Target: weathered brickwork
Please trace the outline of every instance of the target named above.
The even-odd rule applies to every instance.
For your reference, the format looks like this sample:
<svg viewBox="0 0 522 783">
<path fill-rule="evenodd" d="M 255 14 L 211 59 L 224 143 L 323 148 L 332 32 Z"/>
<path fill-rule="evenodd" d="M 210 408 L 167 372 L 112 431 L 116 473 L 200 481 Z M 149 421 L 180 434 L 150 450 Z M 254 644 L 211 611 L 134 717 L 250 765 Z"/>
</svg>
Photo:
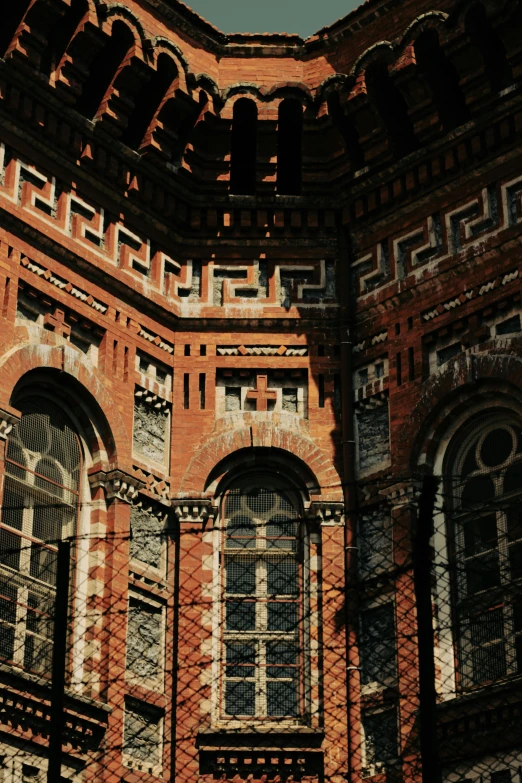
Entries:
<svg viewBox="0 0 522 783">
<path fill-rule="evenodd" d="M 252 781 L 420 781 L 417 711 L 416 599 L 410 543 L 417 524 L 416 483 L 423 472 L 440 472 L 445 448 L 465 410 L 498 405 L 520 412 L 522 402 L 521 283 L 522 167 L 522 6 L 519 0 L 373 0 L 305 41 L 293 35 L 223 35 L 177 0 L 26 0 L 0 12 L 0 481 L 4 482 L 6 445 L 31 392 L 60 405 L 75 425 L 83 454 L 74 610 L 81 619 L 74 641 L 69 713 L 78 746 L 64 746 L 64 771 L 78 783 Z M 250 491 L 257 482 L 299 498 L 302 607 L 301 713 L 270 721 L 270 677 L 264 673 L 249 716 L 234 720 L 226 710 L 225 609 L 225 565 L 230 545 L 225 506 L 235 490 Z M 14 748 L 28 742 L 27 767 L 45 770 L 46 729 L 30 727 L 16 698 L 44 703 L 28 677 L 24 685 L 1 670 L 2 687 L 11 694 L 2 728 L 0 756 L 9 774 L 23 774 Z M 482 765 L 477 751 L 454 750 L 444 756 L 449 781 Z M 269 619 L 253 627 L 270 670 Z M 361 605 L 354 605 L 349 589 L 365 579 L 370 586 Z M 451 653 L 440 653 L 438 678 Z"/>
</svg>

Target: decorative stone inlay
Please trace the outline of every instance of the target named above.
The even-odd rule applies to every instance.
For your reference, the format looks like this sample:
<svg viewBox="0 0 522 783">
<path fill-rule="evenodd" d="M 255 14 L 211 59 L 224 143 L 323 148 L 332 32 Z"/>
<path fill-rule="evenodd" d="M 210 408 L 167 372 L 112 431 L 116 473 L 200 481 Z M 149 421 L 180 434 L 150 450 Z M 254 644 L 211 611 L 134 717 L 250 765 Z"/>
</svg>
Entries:
<svg viewBox="0 0 522 783">
<path fill-rule="evenodd" d="M 119 499 L 130 504 L 137 495 L 140 489 L 144 488 L 145 483 L 134 476 L 118 469 L 114 469 L 106 472 L 102 470 L 89 475 L 89 481 L 91 488 L 104 487 L 107 500 Z"/>
<path fill-rule="evenodd" d="M 21 419 L 21 413 L 14 408 L 8 405 L 5 405 L 0 408 L 0 439 L 5 440 L 7 439 L 13 428 Z"/>
<path fill-rule="evenodd" d="M 344 509 L 344 503 L 336 501 L 314 501 L 311 504 L 307 514 L 307 519 L 316 519 L 323 526 L 342 526 L 345 524 Z"/>
</svg>

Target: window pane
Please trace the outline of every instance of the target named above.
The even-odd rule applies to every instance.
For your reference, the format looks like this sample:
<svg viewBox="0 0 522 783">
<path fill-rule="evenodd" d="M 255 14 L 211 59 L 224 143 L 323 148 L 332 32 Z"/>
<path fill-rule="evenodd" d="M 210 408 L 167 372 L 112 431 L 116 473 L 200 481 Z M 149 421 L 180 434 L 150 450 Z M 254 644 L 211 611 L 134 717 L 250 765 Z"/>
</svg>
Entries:
<svg viewBox="0 0 522 783">
<path fill-rule="evenodd" d="M 267 548 L 289 549 L 295 551 L 296 547 L 297 523 L 285 514 L 277 514 L 272 516 L 266 526 Z"/>
<path fill-rule="evenodd" d="M 52 664 L 52 645 L 51 641 L 28 633 L 25 640 L 24 657 L 24 667 L 29 670 L 36 673 L 47 676 L 51 676 Z"/>
<path fill-rule="evenodd" d="M 245 602 L 227 601 L 226 608 L 226 630 L 245 631 L 255 630 L 255 614 L 256 606 L 254 602 Z"/>
<path fill-rule="evenodd" d="M 298 663 L 299 655 L 298 647 L 293 643 L 276 641 L 278 642 L 268 642 L 266 646 L 266 660 L 267 664 L 271 664 L 294 665 Z"/>
<path fill-rule="evenodd" d="M 269 716 L 298 716 L 298 694 L 297 679 L 295 677 L 290 681 L 267 681 L 267 712 Z"/>
<path fill-rule="evenodd" d="M 226 557 L 226 592 L 233 594 L 251 595 L 256 593 L 256 561 L 249 559 L 245 559 L 238 557 Z"/>
<path fill-rule="evenodd" d="M 225 710 L 228 715 L 251 716 L 255 716 L 255 683 L 247 681 L 236 682 L 228 680 L 225 684 Z"/>
<path fill-rule="evenodd" d="M 494 498 L 495 490 L 493 481 L 489 476 L 482 475 L 471 478 L 465 485 L 462 494 L 462 506 L 464 509 L 469 508 L 477 508 L 490 506 Z"/>
<path fill-rule="evenodd" d="M 481 591 L 489 589 L 500 584 L 500 579 L 499 556 L 497 551 L 490 552 L 480 557 L 476 557 L 467 561 L 465 565 L 466 582 L 468 595 L 472 595 Z"/>
<path fill-rule="evenodd" d="M 33 543 L 31 546 L 30 571 L 31 576 L 51 585 L 56 585 L 57 559 L 57 552 L 46 547 Z"/>
<path fill-rule="evenodd" d="M 50 504 L 42 504 L 40 500 L 34 509 L 33 516 L 33 528 L 32 533 L 34 537 L 51 544 L 55 545 L 63 538 L 63 529 L 71 519 L 71 511 L 67 509 L 60 502 L 55 505 Z"/>
<path fill-rule="evenodd" d="M 395 628 L 394 605 L 390 603 L 385 605 L 361 612 L 361 678 L 363 685 L 372 682 L 384 683 L 396 677 L 395 648 L 396 644 L 395 637 Z"/>
<path fill-rule="evenodd" d="M 253 677 L 255 673 L 255 646 L 252 644 L 247 644 L 240 642 L 230 642 L 226 644 L 226 675 L 228 678 L 235 677 L 242 678 Z"/>
<path fill-rule="evenodd" d="M 491 549 L 496 548 L 498 543 L 497 526 L 496 514 L 489 515 L 475 518 L 467 522 L 464 526 L 464 547 L 466 556 L 470 556 Z"/>
<path fill-rule="evenodd" d="M 23 523 L 23 515 L 25 503 L 24 498 L 24 492 L 12 481 L 6 478 L 3 500 L 3 505 L 2 522 L 11 527 L 21 531 Z"/>
<path fill-rule="evenodd" d="M 226 548 L 256 548 L 256 527 L 252 519 L 245 515 L 238 514 L 227 522 L 227 531 Z"/>
<path fill-rule="evenodd" d="M 515 543 L 517 544 L 512 544 L 509 548 L 509 552 L 510 574 L 512 579 L 519 579 L 522 575 L 522 542 Z"/>
<path fill-rule="evenodd" d="M 395 710 L 392 710 L 372 715 L 368 715 L 363 718 L 363 722 L 365 741 L 366 765 L 372 765 L 380 762 L 384 762 L 397 756 L 397 720 Z"/>
<path fill-rule="evenodd" d="M 267 621 L 269 631 L 283 631 L 288 632 L 297 630 L 298 618 L 298 608 L 295 603 L 275 602 L 268 602 Z"/>
<path fill-rule="evenodd" d="M 509 430 L 502 428 L 497 428 L 486 436 L 480 450 L 480 456 L 485 465 L 492 468 L 502 464 L 507 460 L 510 455 L 513 448 L 513 437 Z"/>
<path fill-rule="evenodd" d="M 20 554 L 22 545 L 22 541 L 21 537 L 4 529 L 0 529 L 0 563 L 14 570 L 18 570 L 20 563 Z"/>
<path fill-rule="evenodd" d="M 282 558 L 279 560 L 267 561 L 267 590 L 269 594 L 280 595 L 294 595 L 298 593 L 298 570 L 296 560 L 288 558 Z"/>
<path fill-rule="evenodd" d="M 247 506 L 253 513 L 256 517 L 265 518 L 268 513 L 275 510 L 278 498 L 278 495 L 272 491 L 264 489 L 254 489 L 256 490 L 251 490 L 246 493 L 246 500 Z"/>
</svg>

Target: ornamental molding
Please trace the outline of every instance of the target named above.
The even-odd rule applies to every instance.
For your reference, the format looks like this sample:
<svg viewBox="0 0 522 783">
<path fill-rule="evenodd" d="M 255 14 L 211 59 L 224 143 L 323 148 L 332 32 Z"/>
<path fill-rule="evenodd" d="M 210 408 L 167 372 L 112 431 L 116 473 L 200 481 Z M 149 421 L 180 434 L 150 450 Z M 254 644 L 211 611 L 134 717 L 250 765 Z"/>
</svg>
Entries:
<svg viewBox="0 0 522 783">
<path fill-rule="evenodd" d="M 315 501 L 311 503 L 307 513 L 308 520 L 316 520 L 323 527 L 340 526 L 344 526 L 345 522 L 344 509 L 344 503 L 336 501 Z"/>
<path fill-rule="evenodd" d="M 0 439 L 6 441 L 13 428 L 21 419 L 21 412 L 8 405 L 0 406 Z"/>
<path fill-rule="evenodd" d="M 218 511 L 217 507 L 212 505 L 212 500 L 204 498 L 179 498 L 172 499 L 171 503 L 175 516 L 180 523 L 187 523 L 187 522 L 204 524 L 209 520 L 213 520 L 216 518 Z"/>
<path fill-rule="evenodd" d="M 131 504 L 133 500 L 137 497 L 139 491 L 145 487 L 145 483 L 134 476 L 122 470 L 116 469 L 108 471 L 101 470 L 95 473 L 89 474 L 89 482 L 92 489 L 103 487 L 105 491 L 107 500 L 119 500 Z"/>
</svg>

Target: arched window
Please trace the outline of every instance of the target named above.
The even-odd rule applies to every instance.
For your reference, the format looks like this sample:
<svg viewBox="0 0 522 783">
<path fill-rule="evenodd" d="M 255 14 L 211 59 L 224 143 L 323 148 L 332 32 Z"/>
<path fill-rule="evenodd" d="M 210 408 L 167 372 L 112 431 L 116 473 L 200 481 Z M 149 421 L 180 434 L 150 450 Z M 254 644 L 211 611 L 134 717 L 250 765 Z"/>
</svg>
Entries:
<svg viewBox="0 0 522 783">
<path fill-rule="evenodd" d="M 13 39 L 29 8 L 30 0 L 16 0 L 18 2 L 6 3 L 2 9 L 0 28 L 0 56 L 4 57 Z"/>
<path fill-rule="evenodd" d="M 279 107 L 277 142 L 277 192 L 281 195 L 299 195 L 301 191 L 302 173 L 302 146 L 303 124 L 303 107 L 298 100 L 289 98 L 282 101 Z"/>
<path fill-rule="evenodd" d="M 412 123 L 409 117 L 405 99 L 390 78 L 387 63 L 382 62 L 376 62 L 369 66 L 365 74 L 368 93 L 369 97 L 375 105 L 385 125 L 394 153 L 401 157 L 413 151 L 417 146 Z"/>
<path fill-rule="evenodd" d="M 465 98 L 459 83 L 459 78 L 456 68 L 445 55 L 440 45 L 438 33 L 433 29 L 428 29 L 421 34 L 415 43 L 414 48 L 418 68 L 425 78 L 432 91 L 439 114 L 440 120 L 444 130 L 449 130 L 462 124 L 469 119 L 469 111 L 466 105 Z"/>
<path fill-rule="evenodd" d="M 135 106 L 133 111 L 129 118 L 129 122 L 126 130 L 122 137 L 122 142 L 134 148 L 138 148 L 146 132 L 161 106 L 167 94 L 177 76 L 177 70 L 173 60 L 166 53 L 161 53 L 158 57 L 156 70 L 152 74 L 150 78 L 136 97 Z"/>
<path fill-rule="evenodd" d="M 68 47 L 81 22 L 88 12 L 89 8 L 87 0 L 72 0 L 69 7 L 51 30 L 45 47 L 42 53 L 40 64 L 40 69 L 43 74 L 50 75 L 60 62 Z"/>
<path fill-rule="evenodd" d="M 445 491 L 449 496 L 447 505 L 450 540 L 453 551 L 454 598 L 457 652 L 457 675 L 461 688 L 467 689 L 522 672 L 522 549 L 522 425 L 513 418 L 499 415 L 491 417 L 488 423 L 482 426 L 473 425 L 458 436 L 459 447 L 448 465 Z"/>
<path fill-rule="evenodd" d="M 122 22 L 115 21 L 112 27 L 111 36 L 96 57 L 90 68 L 89 75 L 83 85 L 82 91 L 77 100 L 76 109 L 90 119 L 94 117 L 106 93 L 117 74 L 123 60 L 134 42 L 134 38 L 128 26 Z"/>
<path fill-rule="evenodd" d="M 234 104 L 232 125 L 231 148 L 230 192 L 239 195 L 254 195 L 256 187 L 257 139 L 257 107 L 253 99 L 241 98 Z"/>
<path fill-rule="evenodd" d="M 222 511 L 223 528 L 222 553 L 222 689 L 222 716 L 226 718 L 296 720 L 303 714 L 303 594 L 301 508 L 297 493 L 277 488 L 277 484 L 266 477 L 257 475 L 255 479 L 230 489 L 223 500 Z"/>
<path fill-rule="evenodd" d="M 56 581 L 57 544 L 60 540 L 75 534 L 78 509 L 82 458 L 78 438 L 71 423 L 59 408 L 45 398 L 27 398 L 21 406 L 22 418 L 9 437 L 5 465 L 5 478 L 0 530 L 0 658 L 43 676 L 51 674 L 53 622 Z"/>
<path fill-rule="evenodd" d="M 493 91 L 498 91 L 507 85 L 512 79 L 511 69 L 507 61 L 505 49 L 502 40 L 488 18 L 482 3 L 477 3 L 468 10 L 465 20 L 466 31 L 479 51 Z"/>
</svg>

